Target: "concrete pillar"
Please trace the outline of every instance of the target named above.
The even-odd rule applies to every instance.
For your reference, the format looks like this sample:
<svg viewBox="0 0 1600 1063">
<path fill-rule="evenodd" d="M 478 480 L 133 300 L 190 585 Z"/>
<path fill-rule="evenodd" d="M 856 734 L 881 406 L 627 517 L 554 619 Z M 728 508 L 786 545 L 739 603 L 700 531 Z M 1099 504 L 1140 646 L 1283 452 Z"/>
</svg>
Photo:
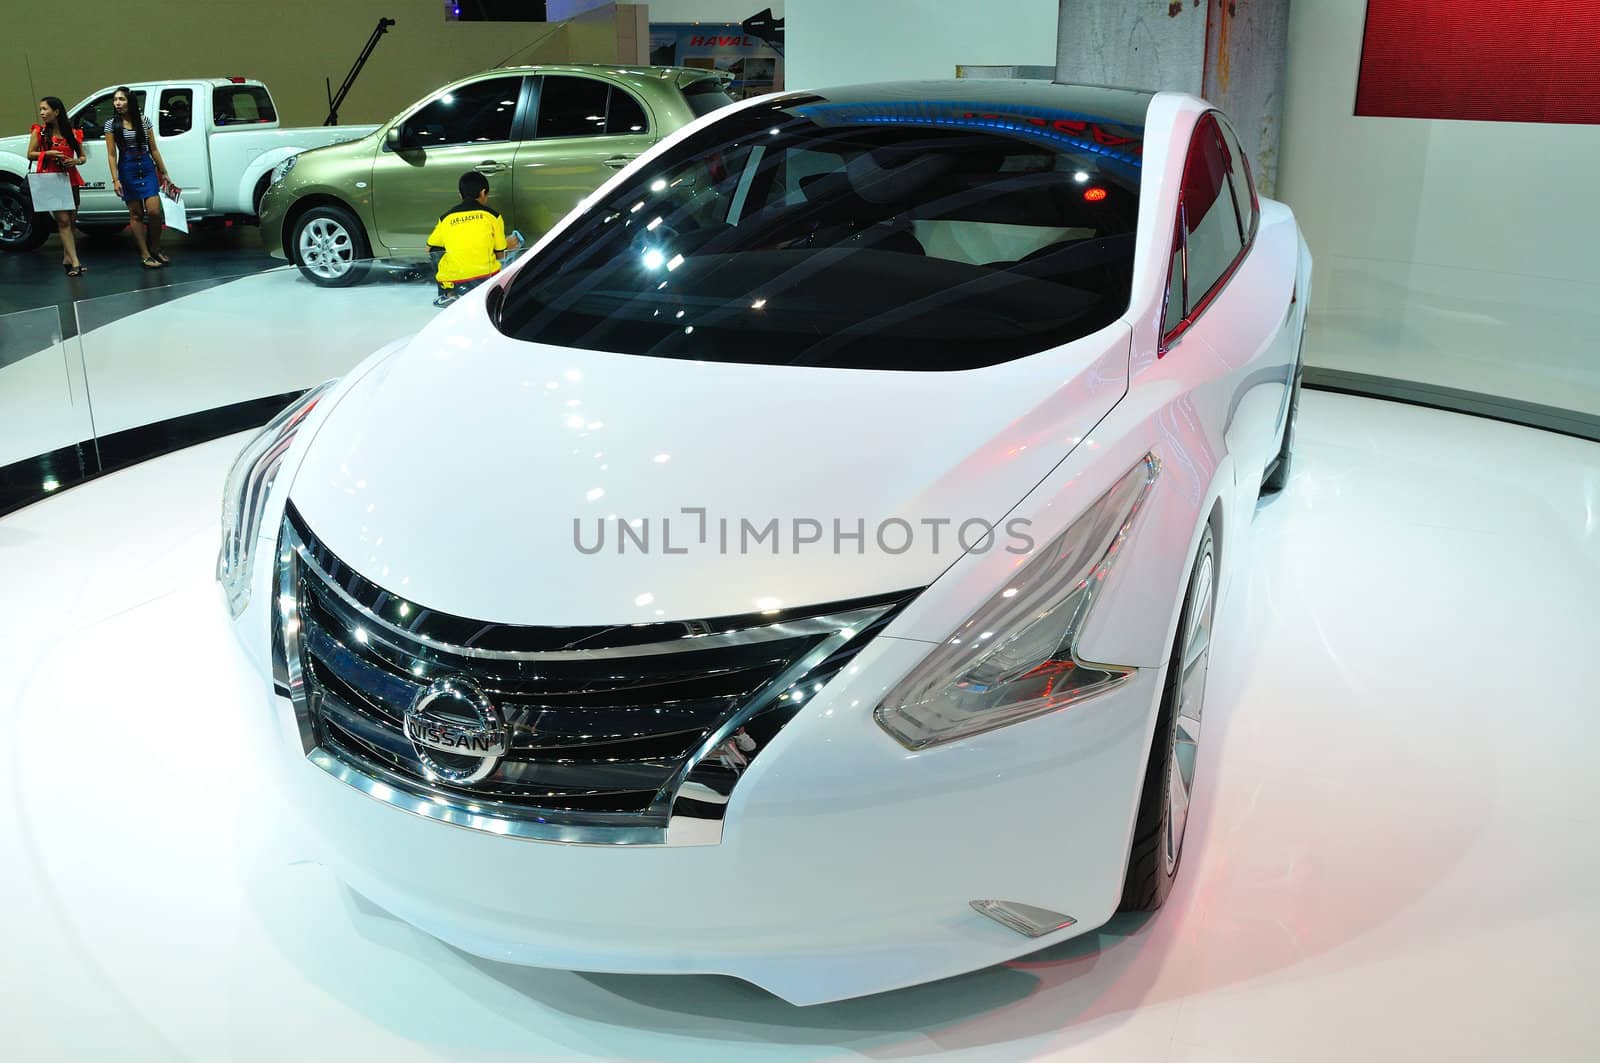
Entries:
<svg viewBox="0 0 1600 1063">
<path fill-rule="evenodd" d="M 1198 0 L 1060 0 L 1057 33 L 1057 77 L 1059 81 L 1201 94 L 1206 46 L 1206 10 Z"/>
<path fill-rule="evenodd" d="M 1211 0 L 1203 96 L 1227 114 L 1254 166 L 1255 179 L 1263 195 L 1276 195 L 1276 188 L 1288 44 L 1289 0 Z"/>
<path fill-rule="evenodd" d="M 1275 187 L 1287 41 L 1289 0 L 1059 0 L 1057 80 L 1185 92 L 1205 97 L 1229 115 L 1254 166 L 1260 191 L 1271 196 Z"/>
</svg>

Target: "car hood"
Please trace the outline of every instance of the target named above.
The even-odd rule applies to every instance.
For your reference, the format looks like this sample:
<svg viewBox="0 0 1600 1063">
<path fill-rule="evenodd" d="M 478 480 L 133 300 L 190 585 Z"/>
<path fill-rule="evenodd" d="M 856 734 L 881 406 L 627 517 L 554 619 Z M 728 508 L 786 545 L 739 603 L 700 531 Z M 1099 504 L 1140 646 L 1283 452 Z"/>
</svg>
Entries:
<svg viewBox="0 0 1600 1063">
<path fill-rule="evenodd" d="M 893 372 L 696 362 L 567 349 L 507 339 L 488 323 L 480 295 L 446 313 L 367 374 L 321 420 L 290 489 L 290 500 L 313 533 L 344 562 L 380 586 L 427 608 L 491 622 L 548 626 L 601 625 L 715 617 L 843 600 L 926 586 L 960 556 L 956 529 L 969 519 L 996 523 L 1061 460 L 1125 392 L 1130 331 L 1120 322 L 1084 340 L 1013 362 L 965 372 Z M 981 525 L 972 524 L 966 542 L 981 539 Z M 1012 541 L 1001 527 L 997 550 Z"/>
<path fill-rule="evenodd" d="M 299 153 L 297 167 L 309 163 L 323 162 L 338 165 L 352 159 L 360 159 L 368 157 L 377 149 L 377 133 L 385 127 L 381 126 L 362 127 L 365 131 L 355 138 L 309 148 Z"/>
</svg>

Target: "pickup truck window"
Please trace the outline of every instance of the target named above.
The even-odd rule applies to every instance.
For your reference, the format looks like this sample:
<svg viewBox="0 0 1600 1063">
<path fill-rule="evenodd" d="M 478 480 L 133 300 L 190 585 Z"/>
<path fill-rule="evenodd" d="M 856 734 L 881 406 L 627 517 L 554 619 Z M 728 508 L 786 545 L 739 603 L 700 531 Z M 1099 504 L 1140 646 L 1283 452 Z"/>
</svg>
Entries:
<svg viewBox="0 0 1600 1063">
<path fill-rule="evenodd" d="M 412 114 L 402 127 L 402 146 L 407 149 L 423 149 L 447 145 L 504 141 L 510 140 L 521 87 L 521 77 L 514 76 L 493 78 L 457 87 L 436 97 Z"/>
<path fill-rule="evenodd" d="M 159 134 L 162 138 L 178 136 L 188 132 L 193 127 L 193 93 L 190 88 L 166 89 L 161 91 L 158 127 Z"/>
<path fill-rule="evenodd" d="M 264 87 L 251 85 L 229 85 L 216 88 L 213 93 L 213 107 L 214 121 L 217 126 L 268 123 L 278 120 L 270 95 Z"/>
<path fill-rule="evenodd" d="M 107 92 L 92 100 L 79 110 L 73 119 L 73 127 L 83 131 L 86 140 L 103 136 L 105 123 L 111 120 L 115 113 L 113 102 L 114 92 Z M 146 98 L 145 90 L 133 90 L 133 96 L 143 114 Z"/>
</svg>

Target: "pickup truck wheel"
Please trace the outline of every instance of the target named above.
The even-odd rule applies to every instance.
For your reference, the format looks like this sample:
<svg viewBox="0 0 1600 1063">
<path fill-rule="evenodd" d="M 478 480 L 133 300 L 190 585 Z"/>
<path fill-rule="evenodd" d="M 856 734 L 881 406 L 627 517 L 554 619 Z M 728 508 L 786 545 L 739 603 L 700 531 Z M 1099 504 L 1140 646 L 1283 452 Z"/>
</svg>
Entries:
<svg viewBox="0 0 1600 1063">
<path fill-rule="evenodd" d="M 42 245 L 54 230 L 54 226 L 45 215 L 37 214 L 32 210 L 32 203 L 23 186 L 4 181 L 0 186 L 0 251 L 16 253 L 31 251 Z"/>
<path fill-rule="evenodd" d="M 326 205 L 311 208 L 295 222 L 290 248 L 296 264 L 304 275 L 317 285 L 327 287 L 343 287 L 355 283 L 365 275 L 370 254 L 361 224 L 355 216 L 341 207 Z"/>
</svg>

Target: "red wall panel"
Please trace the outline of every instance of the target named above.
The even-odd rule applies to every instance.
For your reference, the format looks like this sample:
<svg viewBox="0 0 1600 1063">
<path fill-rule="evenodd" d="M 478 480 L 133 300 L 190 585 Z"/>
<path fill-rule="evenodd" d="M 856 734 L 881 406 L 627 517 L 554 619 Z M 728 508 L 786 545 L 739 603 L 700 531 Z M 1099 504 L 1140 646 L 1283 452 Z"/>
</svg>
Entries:
<svg viewBox="0 0 1600 1063">
<path fill-rule="evenodd" d="M 1595 0 L 1368 0 L 1355 114 L 1366 116 L 1600 124 L 1600 3 Z"/>
</svg>

